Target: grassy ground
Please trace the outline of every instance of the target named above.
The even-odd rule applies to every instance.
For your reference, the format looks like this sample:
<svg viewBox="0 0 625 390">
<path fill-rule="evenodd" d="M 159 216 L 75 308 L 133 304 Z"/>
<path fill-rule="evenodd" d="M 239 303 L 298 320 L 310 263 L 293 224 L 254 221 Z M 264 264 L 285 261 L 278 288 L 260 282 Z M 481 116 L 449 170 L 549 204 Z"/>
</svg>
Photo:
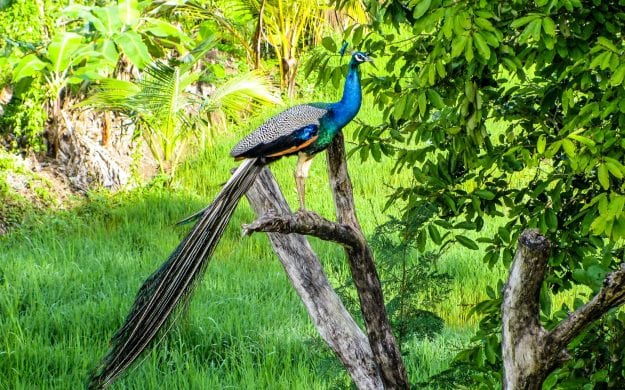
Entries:
<svg viewBox="0 0 625 390">
<path fill-rule="evenodd" d="M 228 177 L 229 168 L 235 165 L 226 155 L 239 136 L 253 127 L 254 123 L 231 136 L 221 135 L 213 149 L 191 159 L 180 169 L 179 180 L 172 190 L 152 187 L 113 196 L 95 193 L 75 209 L 29 216 L 20 228 L 0 239 L 0 389 L 75 388 L 83 384 L 89 371 L 106 351 L 108 340 L 121 323 L 141 282 L 157 268 L 184 235 L 186 228 L 175 227 L 171 224 L 209 202 Z M 116 388 L 146 389 L 167 388 L 324 389 L 342 387 L 349 383 L 338 362 L 322 344 L 263 235 L 241 238 L 240 225 L 254 219 L 249 206 L 241 202 L 191 303 L 189 311 L 150 353 L 116 384 Z M 490 270 L 480 262 L 481 254 L 459 249 L 450 251 L 439 263 L 440 269 L 454 276 L 453 291 L 437 311 L 448 322 L 445 331 L 433 340 L 414 341 L 406 362 L 412 382 L 427 380 L 428 376 L 445 368 L 456 351 L 468 342 L 476 321 L 466 316 L 470 305 L 481 300 L 484 287 L 503 275 L 503 270 Z M 391 161 L 362 163 L 356 156 L 349 161 L 359 215 L 366 234 L 371 234 L 378 223 L 386 220 L 382 209 L 389 186 L 406 178 L 389 176 Z M 325 156 L 321 155 L 314 162 L 307 185 L 307 206 L 330 218 L 334 215 L 325 169 Z M 314 239 L 313 243 L 334 282 L 340 283 L 347 272 L 342 249 Z M 297 206 L 293 177 L 294 159 L 285 159 L 274 164 L 272 168 L 290 203 Z"/>
</svg>

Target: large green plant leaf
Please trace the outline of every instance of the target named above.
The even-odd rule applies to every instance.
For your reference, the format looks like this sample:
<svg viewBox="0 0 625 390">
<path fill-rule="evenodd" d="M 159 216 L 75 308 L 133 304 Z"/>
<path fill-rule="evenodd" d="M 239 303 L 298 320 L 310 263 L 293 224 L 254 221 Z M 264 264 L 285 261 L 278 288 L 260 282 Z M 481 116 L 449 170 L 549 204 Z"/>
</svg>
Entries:
<svg viewBox="0 0 625 390">
<path fill-rule="evenodd" d="M 83 37 L 77 34 L 70 32 L 64 32 L 55 36 L 48 47 L 48 58 L 52 65 L 52 72 L 58 75 L 64 73 L 72 63 L 73 57 L 76 51 L 81 45 Z"/>
<path fill-rule="evenodd" d="M 114 34 L 119 33 L 123 27 L 118 8 L 117 6 L 110 6 L 106 7 L 98 7 L 94 8 L 92 12 L 96 17 L 96 21 L 92 23 L 96 29 L 105 36 L 110 38 L 114 36 Z"/>
<path fill-rule="evenodd" d="M 40 59 L 34 54 L 30 54 L 23 57 L 17 64 L 13 70 L 13 82 L 17 82 L 24 78 L 32 76 L 40 72 L 50 64 L 48 64 Z"/>
<path fill-rule="evenodd" d="M 132 31 L 128 31 L 114 37 L 114 41 L 122 50 L 131 62 L 140 69 L 142 69 L 151 62 L 152 58 L 150 54 L 147 46 L 143 41 L 141 37 L 137 32 Z"/>
<path fill-rule="evenodd" d="M 120 0 L 118 4 L 119 10 L 119 15 L 121 23 L 127 26 L 133 27 L 139 22 L 141 12 L 140 12 L 138 0 Z"/>
</svg>

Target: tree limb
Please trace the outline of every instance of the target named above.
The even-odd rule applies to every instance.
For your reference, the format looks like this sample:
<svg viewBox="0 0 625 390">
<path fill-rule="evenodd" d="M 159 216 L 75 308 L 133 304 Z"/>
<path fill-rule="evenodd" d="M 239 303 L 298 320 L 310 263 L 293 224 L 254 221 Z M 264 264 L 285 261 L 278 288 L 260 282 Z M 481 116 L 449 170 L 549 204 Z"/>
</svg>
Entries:
<svg viewBox="0 0 625 390">
<path fill-rule="evenodd" d="M 380 372 L 367 338 L 350 315 L 329 283 L 318 259 L 304 236 L 297 234 L 284 234 L 272 232 L 267 235 L 283 266 L 291 283 L 299 295 L 316 328 L 322 337 L 342 362 L 358 389 L 383 389 L 383 384 Z M 265 168 L 246 195 L 257 215 L 266 215 L 250 225 L 246 232 L 260 231 L 263 224 L 270 230 L 271 222 L 269 215 L 284 216 L 291 216 L 289 207 L 269 170 Z"/>
<path fill-rule="evenodd" d="M 602 287 L 598 293 L 587 303 L 578 309 L 561 322 L 547 336 L 557 344 L 555 348 L 562 349 L 585 328 L 598 319 L 609 310 L 625 303 L 625 263 L 617 270 L 613 271 L 606 276 Z"/>
<path fill-rule="evenodd" d="M 343 134 L 339 133 L 327 150 L 328 171 L 337 215 L 337 223 L 349 226 L 358 234 L 363 245 L 356 247 L 345 247 L 348 261 L 359 298 L 361 309 L 366 326 L 369 340 L 376 361 L 381 371 L 385 387 L 395 389 L 408 389 L 410 386 L 399 348 L 390 326 L 385 308 L 381 285 L 371 250 L 366 242 L 356 215 L 351 181 L 348 174 Z"/>
<path fill-rule="evenodd" d="M 250 224 L 243 225 L 243 234 L 247 235 L 257 232 L 275 232 L 285 234 L 298 233 L 298 234 L 315 236 L 323 240 L 330 241 L 349 247 L 357 247 L 362 246 L 361 236 L 354 232 L 352 228 L 346 225 L 341 225 L 326 219 L 313 212 L 300 210 L 294 214 L 285 214 L 277 215 L 272 213 L 263 215 L 255 221 Z"/>
</svg>

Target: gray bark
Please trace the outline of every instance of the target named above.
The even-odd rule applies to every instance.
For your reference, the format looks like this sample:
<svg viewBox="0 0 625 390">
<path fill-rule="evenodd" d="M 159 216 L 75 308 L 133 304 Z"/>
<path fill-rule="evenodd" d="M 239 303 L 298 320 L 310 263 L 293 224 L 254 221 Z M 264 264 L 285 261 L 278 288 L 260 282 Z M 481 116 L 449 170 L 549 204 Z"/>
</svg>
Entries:
<svg viewBox="0 0 625 390">
<path fill-rule="evenodd" d="M 345 250 L 359 298 L 362 313 L 367 329 L 369 341 L 383 378 L 386 387 L 396 389 L 406 389 L 410 387 L 400 350 L 391 329 L 385 308 L 381 285 L 374 261 L 373 254 L 366 241 L 356 215 L 352 184 L 348 173 L 343 135 L 339 133 L 327 151 L 329 178 L 334 200 L 338 223 L 349 226 L 359 237 L 361 246 L 345 246 Z"/>
<path fill-rule="evenodd" d="M 306 238 L 299 234 L 284 234 L 275 232 L 289 229 L 270 229 L 269 225 L 278 226 L 279 217 L 271 217 L 279 215 L 286 219 L 290 218 L 297 219 L 292 214 L 275 180 L 268 169 L 264 170 L 246 195 L 256 213 L 264 216 L 256 222 L 244 227 L 244 233 L 249 234 L 255 231 L 274 231 L 268 234 L 269 239 L 284 268 L 291 283 L 299 295 L 317 330 L 346 368 L 356 386 L 360 389 L 383 389 L 382 380 L 366 336 L 359 328 L 331 286 L 318 259 Z"/>
<path fill-rule="evenodd" d="M 273 210 L 267 205 L 265 209 L 271 210 L 270 214 L 265 213 L 257 221 L 244 227 L 244 233 L 263 231 L 290 234 L 289 236 L 278 235 L 286 241 L 282 242 L 270 236 L 275 249 L 288 272 L 298 257 L 308 257 L 310 248 L 305 240 L 298 243 L 285 237 L 302 237 L 292 233 L 311 235 L 341 244 L 345 249 L 360 303 L 367 331 L 367 346 L 372 353 L 373 361 L 368 360 L 372 355 L 367 355 L 367 372 L 371 372 L 370 363 L 381 377 L 382 383 L 375 383 L 378 387 L 382 385 L 389 389 L 408 389 L 409 384 L 399 348 L 390 327 L 385 309 L 381 285 L 373 259 L 373 255 L 362 232 L 356 216 L 351 183 L 347 170 L 343 138 L 340 134 L 328 150 L 329 176 L 337 212 L 337 222 L 331 222 L 311 212 L 299 212 L 291 215 L 287 208 Z M 294 282 L 296 288 L 306 303 L 305 296 L 320 304 L 325 297 L 315 292 L 312 286 L 303 285 L 301 290 Z M 346 366 L 349 371 L 363 363 L 351 361 L 341 356 L 345 353 L 329 343 Z M 315 318 L 315 313 L 309 311 L 318 327 L 325 321 Z M 323 270 L 319 267 L 313 274 L 323 275 Z M 253 205 L 259 215 L 262 210 Z M 275 192 L 280 190 L 276 187 L 269 191 Z M 295 244 L 286 250 L 287 244 Z M 349 330 L 350 334 L 354 334 L 355 330 Z M 365 350 L 359 343 L 358 348 Z M 337 333 L 334 328 L 330 333 Z M 338 327 L 345 326 L 339 322 Z M 269 188 L 266 182 L 264 187 Z"/>
<path fill-rule="evenodd" d="M 535 230 L 525 230 L 519 238 L 517 250 L 505 288 L 502 309 L 503 334 L 502 339 L 502 354 L 504 365 L 504 376 L 503 385 L 504 389 L 540 389 L 545 378 L 557 367 L 570 357 L 566 346 L 586 328 L 609 310 L 625 303 L 625 265 L 607 275 L 602 288 L 589 302 L 572 313 L 549 333 L 539 321 L 539 297 L 546 270 L 550 244 L 547 239 Z"/>
</svg>

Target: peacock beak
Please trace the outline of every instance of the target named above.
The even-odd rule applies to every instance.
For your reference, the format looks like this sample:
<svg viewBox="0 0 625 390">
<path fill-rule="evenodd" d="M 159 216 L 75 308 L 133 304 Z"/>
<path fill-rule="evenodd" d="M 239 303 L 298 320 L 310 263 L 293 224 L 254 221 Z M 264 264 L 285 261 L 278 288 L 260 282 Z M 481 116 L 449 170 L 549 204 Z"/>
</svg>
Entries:
<svg viewBox="0 0 625 390">
<path fill-rule="evenodd" d="M 368 53 L 365 53 L 365 62 L 366 62 L 370 63 L 373 68 L 377 70 L 377 67 L 374 62 L 372 57 L 370 57 Z"/>
</svg>

